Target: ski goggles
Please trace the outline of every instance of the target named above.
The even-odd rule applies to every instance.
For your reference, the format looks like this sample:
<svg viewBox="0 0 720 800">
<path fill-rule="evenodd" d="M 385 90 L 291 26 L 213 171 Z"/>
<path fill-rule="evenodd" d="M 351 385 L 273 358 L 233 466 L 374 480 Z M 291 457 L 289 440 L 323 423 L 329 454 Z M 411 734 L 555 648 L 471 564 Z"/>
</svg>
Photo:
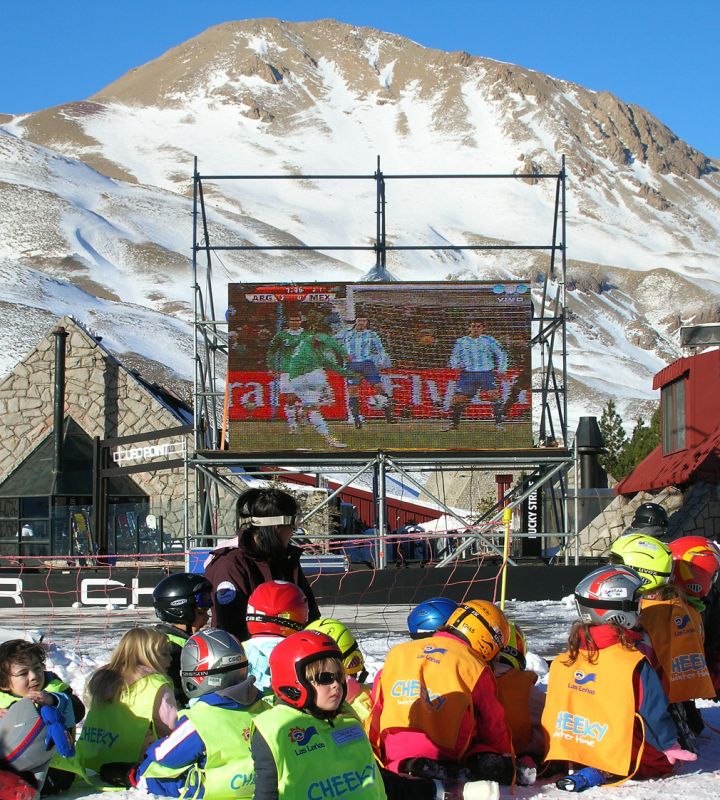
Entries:
<svg viewBox="0 0 720 800">
<path fill-rule="evenodd" d="M 341 684 L 346 680 L 343 672 L 325 671 L 320 673 L 310 681 L 318 685 L 329 686 L 336 682 Z"/>
<path fill-rule="evenodd" d="M 195 602 L 197 607 L 206 609 L 211 608 L 213 604 L 210 592 L 196 592 L 195 595 Z"/>
</svg>

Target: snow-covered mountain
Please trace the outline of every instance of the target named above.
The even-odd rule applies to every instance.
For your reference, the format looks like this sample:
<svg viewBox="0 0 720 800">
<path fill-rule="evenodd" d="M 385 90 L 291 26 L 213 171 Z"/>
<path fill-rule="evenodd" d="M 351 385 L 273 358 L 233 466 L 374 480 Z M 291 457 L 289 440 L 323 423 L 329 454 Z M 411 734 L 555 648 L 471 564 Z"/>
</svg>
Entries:
<svg viewBox="0 0 720 800">
<path fill-rule="evenodd" d="M 644 109 L 528 69 L 458 52 L 427 49 L 402 37 L 331 21 L 289 23 L 267 19 L 221 24 L 133 70 L 91 98 L 23 116 L 0 117 L 0 195 L 4 219 L 0 236 L 0 298 L 6 323 L 0 334 L 0 373 L 9 370 L 60 315 L 70 312 L 97 332 L 125 359 L 154 361 L 155 378 L 171 381 L 192 376 L 191 209 L 193 155 L 198 157 L 200 174 L 373 174 L 379 153 L 385 174 L 557 172 L 562 154 L 568 169 L 569 351 L 571 426 L 580 414 L 598 414 L 611 395 L 629 421 L 647 408 L 653 373 L 680 354 L 677 330 L 680 323 L 719 320 L 720 166 L 682 141 Z M 375 234 L 375 186 L 370 181 L 205 181 L 212 241 L 225 244 L 371 244 Z M 393 244 L 550 243 L 555 184 L 523 181 L 387 181 L 388 238 Z M 373 265 L 372 253 L 236 252 L 221 253 L 215 271 L 218 317 L 226 300 L 225 283 L 234 280 L 359 279 Z M 531 278 L 544 271 L 548 255 L 523 252 L 393 252 L 387 267 L 399 279 Z"/>
</svg>

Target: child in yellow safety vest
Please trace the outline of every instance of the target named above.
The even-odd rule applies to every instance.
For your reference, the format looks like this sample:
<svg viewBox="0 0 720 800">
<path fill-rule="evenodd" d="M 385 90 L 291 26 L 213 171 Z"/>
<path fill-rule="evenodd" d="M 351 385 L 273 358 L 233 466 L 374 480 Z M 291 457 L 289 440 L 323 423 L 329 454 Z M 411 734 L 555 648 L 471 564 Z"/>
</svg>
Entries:
<svg viewBox="0 0 720 800">
<path fill-rule="evenodd" d="M 183 646 L 192 635 L 206 626 L 212 604 L 211 598 L 212 586 L 202 575 L 190 573 L 174 573 L 163 578 L 153 590 L 152 599 L 156 615 L 160 621 L 154 627 L 167 637 L 170 649 L 170 666 L 167 673 L 173 682 L 176 702 L 179 707 L 184 707 L 189 700 L 182 688 L 180 677 L 180 659 Z"/>
<path fill-rule="evenodd" d="M 32 785 L 42 789 L 44 794 L 62 791 L 72 784 L 73 775 L 58 768 L 74 751 L 74 724 L 82 720 L 85 713 L 85 706 L 73 692 L 71 687 L 52 672 L 46 671 L 46 652 L 42 643 L 16 639 L 0 643 L 0 727 L 1 733 L 0 760 L 4 765 L 24 774 Z M 23 700 L 23 710 L 14 707 Z M 55 753 L 49 751 L 54 743 L 56 749 Z"/>
<path fill-rule="evenodd" d="M 82 770 L 90 769 L 101 774 L 104 765 L 115 762 L 137 763 L 153 741 L 170 733 L 177 721 L 177 709 L 172 682 L 167 673 L 170 661 L 168 640 L 164 634 L 152 628 L 135 628 L 125 633 L 111 655 L 109 663 L 95 671 L 90 677 L 85 691 L 91 705 L 77 744 L 77 759 Z"/>
<path fill-rule="evenodd" d="M 677 741 L 675 726 L 667 710 L 667 698 L 655 671 L 637 646 L 643 634 L 635 629 L 638 621 L 640 592 L 644 581 L 638 573 L 627 567 L 611 565 L 594 570 L 576 586 L 575 597 L 580 620 L 571 628 L 568 650 L 554 659 L 550 668 L 546 703 L 542 721 L 549 745 L 546 759 L 576 770 L 556 782 L 557 787 L 569 791 L 578 791 L 618 779 L 657 777 L 671 773 L 676 762 L 696 760 L 696 755 L 681 748 Z"/>
<path fill-rule="evenodd" d="M 230 800 L 253 797 L 255 788 L 255 772 L 250 750 L 250 729 L 254 717 L 268 709 L 248 672 L 248 663 L 243 647 L 237 638 L 224 630 L 208 629 L 192 636 L 183 648 L 181 659 L 181 672 L 184 689 L 190 700 L 189 709 L 180 712 L 178 725 L 169 736 L 152 744 L 141 764 L 128 770 L 128 765 L 119 765 L 119 784 L 134 786 L 151 794 L 170 797 L 185 797 Z"/>
<path fill-rule="evenodd" d="M 256 773 L 255 800 L 290 800 L 347 796 L 364 800 L 498 800 L 498 785 L 487 781 L 450 784 L 436 780 L 400 776 L 383 769 L 376 760 L 362 725 L 344 700 L 347 688 L 341 652 L 332 638 L 316 630 L 306 630 L 291 635 L 277 645 L 270 656 L 272 686 L 278 700 L 273 707 L 255 718 L 251 747 Z"/>
</svg>

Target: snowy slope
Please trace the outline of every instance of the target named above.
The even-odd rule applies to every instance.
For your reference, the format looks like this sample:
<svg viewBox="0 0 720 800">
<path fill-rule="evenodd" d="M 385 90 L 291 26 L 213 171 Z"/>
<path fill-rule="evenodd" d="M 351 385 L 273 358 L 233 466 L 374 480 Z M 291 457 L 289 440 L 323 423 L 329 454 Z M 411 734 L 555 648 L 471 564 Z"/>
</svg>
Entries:
<svg viewBox="0 0 720 800">
<path fill-rule="evenodd" d="M 0 301 L 11 309 L 0 352 L 0 373 L 10 368 L 52 319 L 69 308 L 120 350 L 163 362 L 181 377 L 190 378 L 192 156 L 198 156 L 200 174 L 363 174 L 367 181 L 205 181 L 211 241 L 217 244 L 372 244 L 375 232 L 375 186 L 371 178 L 379 153 L 385 174 L 557 172 L 562 154 L 567 157 L 571 418 L 598 412 L 611 395 L 629 420 L 648 406 L 652 374 L 680 354 L 677 327 L 682 321 L 713 321 L 717 316 L 720 279 L 717 263 L 720 222 L 720 182 L 715 164 L 679 139 L 648 113 L 614 98 L 525 69 L 465 54 L 430 50 L 400 37 L 326 20 L 310 24 L 253 20 L 217 26 L 124 76 L 91 99 L 13 119 L 0 128 L 0 193 L 7 220 L 0 241 Z M 503 181 L 412 181 L 387 179 L 388 236 L 392 243 L 425 245 L 480 242 L 549 244 L 552 235 L 554 182 Z M 218 317 L 224 310 L 228 280 L 359 279 L 373 264 L 371 252 L 256 253 L 220 253 L 214 272 Z M 539 253 L 393 252 L 388 267 L 400 279 L 530 278 L 545 270 L 548 257 Z"/>
</svg>

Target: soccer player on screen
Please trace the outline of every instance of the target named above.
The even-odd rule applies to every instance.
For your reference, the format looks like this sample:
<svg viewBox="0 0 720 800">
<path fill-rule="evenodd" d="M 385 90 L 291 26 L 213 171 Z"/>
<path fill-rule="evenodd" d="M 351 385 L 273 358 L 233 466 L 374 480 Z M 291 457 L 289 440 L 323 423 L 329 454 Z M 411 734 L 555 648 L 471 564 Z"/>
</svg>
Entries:
<svg viewBox="0 0 720 800">
<path fill-rule="evenodd" d="M 444 430 L 457 430 L 464 410 L 479 391 L 483 391 L 492 398 L 493 414 L 496 422 L 499 426 L 503 420 L 502 411 L 503 407 L 501 386 L 508 368 L 508 360 L 506 352 L 494 337 L 484 334 L 484 323 L 479 320 L 470 321 L 469 334 L 456 339 L 449 361 L 449 368 L 461 370 L 450 405 L 450 421 Z"/>
<path fill-rule="evenodd" d="M 374 393 L 372 397 L 375 406 L 383 410 L 386 420 L 391 423 L 396 422 L 393 415 L 393 403 L 381 381 L 380 368 L 390 368 L 391 362 L 378 334 L 374 330 L 368 329 L 368 318 L 359 314 L 346 328 L 336 334 L 336 338 L 341 344 L 347 355 L 348 362 L 345 367 L 353 373 L 347 378 L 349 413 L 356 428 L 362 428 L 363 419 L 360 413 L 360 386 L 364 380 L 372 387 Z"/>
<path fill-rule="evenodd" d="M 277 382 L 284 415 L 287 421 L 290 434 L 297 434 L 301 423 L 307 420 L 331 447 L 343 448 L 348 445 L 337 440 L 331 433 L 320 409 L 335 402 L 325 369 L 331 369 L 345 375 L 349 374 L 343 367 L 345 354 L 340 344 L 329 334 L 309 332 L 304 329 L 301 313 L 291 311 L 287 327 L 276 334 L 270 342 L 267 355 L 267 363 Z"/>
</svg>

